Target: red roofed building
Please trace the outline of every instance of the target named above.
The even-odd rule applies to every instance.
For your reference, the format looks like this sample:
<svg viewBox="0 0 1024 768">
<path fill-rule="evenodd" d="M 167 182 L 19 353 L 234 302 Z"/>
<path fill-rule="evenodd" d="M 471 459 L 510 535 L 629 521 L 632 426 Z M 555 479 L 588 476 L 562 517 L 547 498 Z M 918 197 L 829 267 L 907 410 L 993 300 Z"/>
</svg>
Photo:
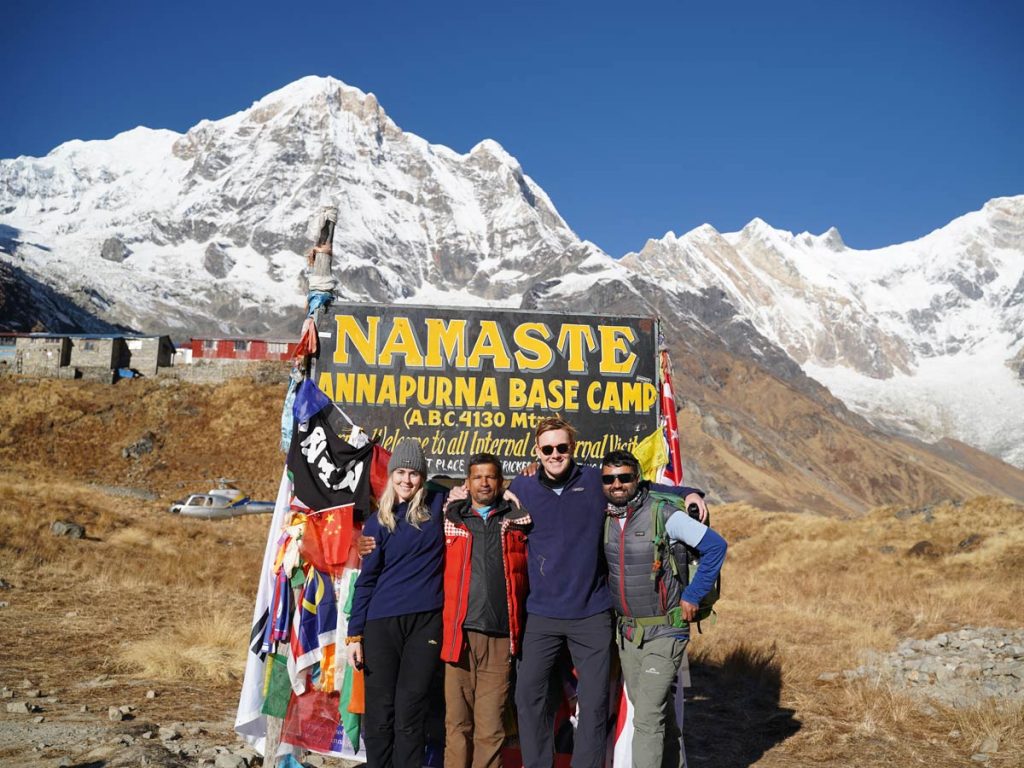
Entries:
<svg viewBox="0 0 1024 768">
<path fill-rule="evenodd" d="M 192 361 L 207 360 L 285 361 L 293 358 L 298 342 L 274 341 L 255 339 L 218 339 L 190 338 L 190 344 L 192 355 Z"/>
</svg>

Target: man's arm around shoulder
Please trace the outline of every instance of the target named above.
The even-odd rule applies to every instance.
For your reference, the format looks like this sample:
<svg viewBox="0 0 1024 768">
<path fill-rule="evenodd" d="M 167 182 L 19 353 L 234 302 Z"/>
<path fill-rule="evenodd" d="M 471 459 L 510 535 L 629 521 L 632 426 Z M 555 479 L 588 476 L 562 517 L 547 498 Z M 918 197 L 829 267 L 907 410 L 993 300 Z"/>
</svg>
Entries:
<svg viewBox="0 0 1024 768">
<path fill-rule="evenodd" d="M 686 508 L 691 504 L 696 504 L 700 510 L 699 519 L 701 523 L 706 523 L 708 516 L 708 510 L 704 499 L 705 493 L 699 489 L 683 486 L 674 486 L 658 484 L 651 484 L 651 490 L 663 493 L 669 493 L 683 497 L 683 503 Z"/>
</svg>

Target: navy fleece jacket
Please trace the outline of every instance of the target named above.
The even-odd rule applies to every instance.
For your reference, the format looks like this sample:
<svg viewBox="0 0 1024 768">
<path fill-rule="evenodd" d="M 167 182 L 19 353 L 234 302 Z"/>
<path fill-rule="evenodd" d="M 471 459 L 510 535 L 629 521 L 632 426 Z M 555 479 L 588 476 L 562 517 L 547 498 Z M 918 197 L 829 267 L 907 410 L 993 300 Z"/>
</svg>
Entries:
<svg viewBox="0 0 1024 768">
<path fill-rule="evenodd" d="M 611 603 L 602 543 L 607 501 L 602 489 L 600 468 L 582 467 L 574 463 L 567 473 L 565 483 L 560 494 L 541 481 L 541 470 L 533 477 L 518 476 L 511 481 L 510 489 L 530 513 L 533 525 L 528 537 L 528 570 L 530 589 L 526 605 L 528 613 L 556 619 L 581 619 L 609 610 Z M 684 496 L 698 490 L 665 486 L 652 486 L 658 490 L 679 493 Z"/>
<path fill-rule="evenodd" d="M 407 504 L 403 502 L 395 508 L 396 526 L 394 533 L 380 525 L 377 513 L 373 514 L 364 524 L 363 535 L 372 536 L 376 542 L 374 550 L 363 558 L 360 574 L 356 582 L 348 631 L 349 636 L 363 635 L 366 620 L 397 616 L 441 609 L 443 605 L 443 509 L 447 493 L 428 492 L 426 502 L 432 517 L 415 528 L 406 519 Z"/>
</svg>

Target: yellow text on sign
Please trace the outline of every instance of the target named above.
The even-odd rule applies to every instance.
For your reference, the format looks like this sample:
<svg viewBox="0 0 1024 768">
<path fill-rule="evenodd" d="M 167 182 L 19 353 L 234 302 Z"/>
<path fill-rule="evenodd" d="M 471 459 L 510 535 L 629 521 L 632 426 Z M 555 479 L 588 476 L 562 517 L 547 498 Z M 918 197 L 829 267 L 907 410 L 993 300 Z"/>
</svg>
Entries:
<svg viewBox="0 0 1024 768">
<path fill-rule="evenodd" d="M 384 324 L 380 315 L 369 315 L 363 320 L 351 314 L 336 314 L 335 319 L 337 332 L 333 363 L 346 367 L 356 355 L 369 367 L 392 368 L 399 364 L 408 369 L 441 371 L 448 367 L 465 371 L 480 371 L 487 367 L 495 371 L 543 372 L 549 369 L 558 355 L 564 359 L 569 373 L 583 375 L 588 373 L 588 354 L 599 353 L 598 375 L 629 377 L 637 368 L 638 356 L 632 349 L 637 340 L 635 329 L 624 325 L 561 323 L 555 332 L 546 322 L 522 322 L 513 327 L 510 341 L 498 321 L 430 318 L 416 324 L 408 317 L 397 315 Z"/>
</svg>

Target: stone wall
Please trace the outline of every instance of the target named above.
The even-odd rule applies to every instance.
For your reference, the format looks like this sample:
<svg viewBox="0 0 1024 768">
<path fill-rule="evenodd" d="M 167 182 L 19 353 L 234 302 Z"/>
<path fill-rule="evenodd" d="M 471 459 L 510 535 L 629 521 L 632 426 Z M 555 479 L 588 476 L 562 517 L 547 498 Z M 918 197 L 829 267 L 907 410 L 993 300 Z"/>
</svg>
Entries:
<svg viewBox="0 0 1024 768">
<path fill-rule="evenodd" d="M 92 368 L 100 368 L 113 369 L 120 361 L 120 351 L 125 348 L 123 340 L 110 338 L 101 338 L 91 339 L 73 338 L 71 342 L 71 354 L 70 365 L 79 369 Z"/>
<path fill-rule="evenodd" d="M 68 364 L 70 356 L 70 341 L 65 337 L 51 338 L 36 338 L 25 337 L 17 339 L 14 368 L 13 372 L 28 376 L 57 377 L 61 367 Z"/>
<path fill-rule="evenodd" d="M 169 366 L 172 362 L 171 345 L 168 337 L 157 337 L 155 338 L 129 338 L 125 340 L 126 348 L 131 358 L 128 366 L 145 376 L 157 376 L 159 368 Z"/>
<path fill-rule="evenodd" d="M 243 361 L 221 360 L 201 360 L 188 365 L 181 365 L 159 369 L 159 379 L 175 379 L 202 384 L 216 384 L 235 378 L 250 378 L 259 383 L 272 383 L 280 381 L 283 387 L 287 382 L 291 363 L 284 361 Z"/>
</svg>

